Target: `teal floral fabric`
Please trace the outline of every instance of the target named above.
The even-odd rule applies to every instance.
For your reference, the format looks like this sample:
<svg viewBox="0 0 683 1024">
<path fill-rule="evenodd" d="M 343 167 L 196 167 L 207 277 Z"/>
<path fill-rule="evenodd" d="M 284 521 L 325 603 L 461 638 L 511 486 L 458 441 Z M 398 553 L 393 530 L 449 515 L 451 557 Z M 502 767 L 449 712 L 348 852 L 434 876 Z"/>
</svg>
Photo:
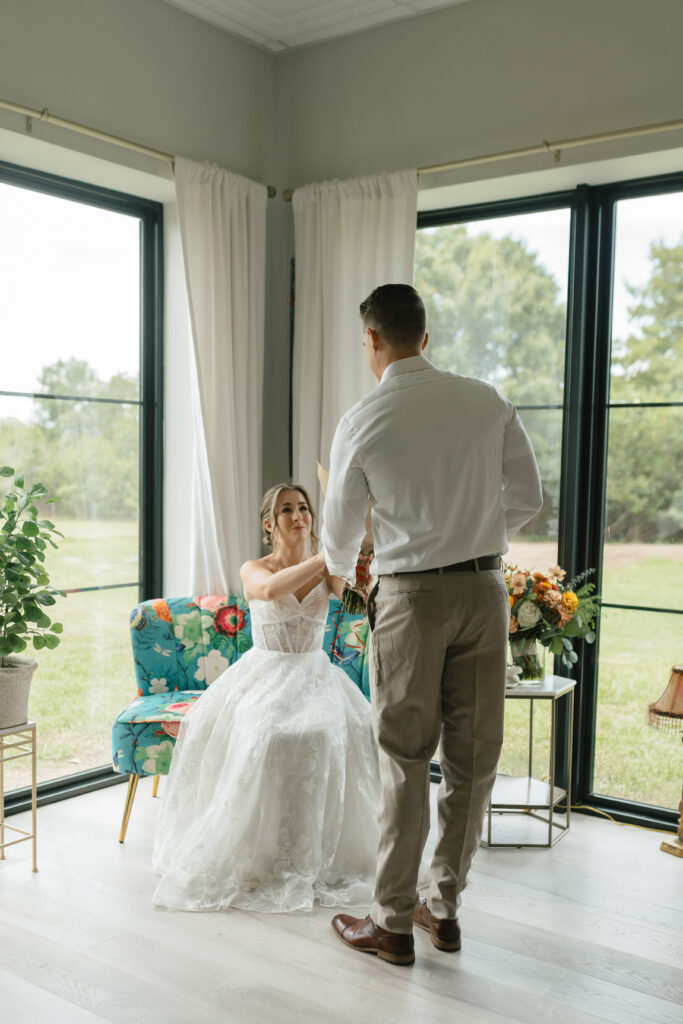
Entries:
<svg viewBox="0 0 683 1024">
<path fill-rule="evenodd" d="M 113 766 L 116 771 L 141 775 L 167 774 L 181 721 L 191 706 L 222 672 L 253 645 L 248 606 L 243 598 L 232 596 L 200 596 L 187 598 L 149 600 L 136 606 L 130 615 L 130 632 L 138 697 L 116 717 L 112 731 Z M 366 618 L 348 615 L 336 599 L 331 599 L 324 640 L 324 649 L 332 662 L 342 668 L 369 700 L 368 622 Z"/>
</svg>

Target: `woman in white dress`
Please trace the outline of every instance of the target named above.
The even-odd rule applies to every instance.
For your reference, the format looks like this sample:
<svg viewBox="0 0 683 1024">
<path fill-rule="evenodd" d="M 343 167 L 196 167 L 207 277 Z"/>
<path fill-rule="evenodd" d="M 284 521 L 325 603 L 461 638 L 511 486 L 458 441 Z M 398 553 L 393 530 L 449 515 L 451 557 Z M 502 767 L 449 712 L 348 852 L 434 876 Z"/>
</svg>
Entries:
<svg viewBox="0 0 683 1024">
<path fill-rule="evenodd" d="M 271 489 L 263 499 L 260 517 L 270 554 L 244 564 L 240 573 L 249 604 L 254 646 L 217 678 L 188 714 L 181 727 L 158 820 L 154 848 L 154 868 L 162 876 L 154 893 L 153 904 L 177 910 L 215 910 L 230 907 L 262 911 L 310 910 L 316 900 L 324 906 L 356 907 L 371 903 L 377 852 L 379 780 L 370 705 L 344 671 L 333 665 L 322 649 L 330 593 L 341 594 L 342 581 L 327 574 L 323 553 L 309 554 L 309 545 L 316 549 L 313 512 L 304 488 L 283 484 Z"/>
</svg>

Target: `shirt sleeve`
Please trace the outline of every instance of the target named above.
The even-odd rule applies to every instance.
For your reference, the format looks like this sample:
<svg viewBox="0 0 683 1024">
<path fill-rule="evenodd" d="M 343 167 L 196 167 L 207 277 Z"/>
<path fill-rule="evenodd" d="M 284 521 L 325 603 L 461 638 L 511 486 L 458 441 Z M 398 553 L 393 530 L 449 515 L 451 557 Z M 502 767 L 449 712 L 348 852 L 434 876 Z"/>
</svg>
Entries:
<svg viewBox="0 0 683 1024">
<path fill-rule="evenodd" d="M 365 534 L 365 518 L 367 513 L 369 493 L 366 477 L 359 464 L 347 423 L 342 419 L 337 427 L 331 448 L 329 477 L 324 507 L 321 537 L 328 568 L 331 573 L 355 585 L 355 570 L 362 541 Z"/>
<path fill-rule="evenodd" d="M 514 536 L 542 508 L 543 502 L 542 486 L 538 467 L 531 442 L 518 416 L 515 407 L 511 406 L 511 414 L 505 429 L 503 448 L 503 507 L 505 511 L 507 538 Z"/>
</svg>

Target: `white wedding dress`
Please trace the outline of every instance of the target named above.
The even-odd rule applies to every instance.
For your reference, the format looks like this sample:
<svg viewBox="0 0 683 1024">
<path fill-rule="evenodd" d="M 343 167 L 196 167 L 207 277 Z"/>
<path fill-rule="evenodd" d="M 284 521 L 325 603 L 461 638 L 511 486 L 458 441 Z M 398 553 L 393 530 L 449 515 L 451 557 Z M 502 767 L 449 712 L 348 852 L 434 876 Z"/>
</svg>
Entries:
<svg viewBox="0 0 683 1024">
<path fill-rule="evenodd" d="M 154 868 L 161 876 L 152 901 L 156 905 L 178 910 L 204 911 L 230 907 L 275 912 L 311 909 L 315 900 L 327 907 L 365 906 L 371 903 L 377 852 L 379 779 L 369 703 L 343 670 L 333 665 L 322 649 L 329 596 L 323 581 L 300 602 L 293 594 L 276 601 L 250 600 L 253 647 L 216 679 L 188 714 L 181 727 L 159 815 L 154 844 Z"/>
</svg>

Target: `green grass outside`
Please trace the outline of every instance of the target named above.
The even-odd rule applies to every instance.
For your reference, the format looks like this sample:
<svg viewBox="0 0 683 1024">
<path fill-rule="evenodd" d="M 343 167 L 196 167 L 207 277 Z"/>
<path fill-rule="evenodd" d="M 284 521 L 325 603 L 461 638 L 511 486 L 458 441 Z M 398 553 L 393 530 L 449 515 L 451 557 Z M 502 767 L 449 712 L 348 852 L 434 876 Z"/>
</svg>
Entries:
<svg viewBox="0 0 683 1024">
<path fill-rule="evenodd" d="M 118 590 L 73 594 L 57 603 L 55 617 L 64 623 L 64 640 L 56 650 L 38 652 L 39 666 L 32 685 L 29 713 L 38 723 L 39 779 L 43 781 L 109 763 L 111 726 L 116 715 L 136 695 L 127 618 L 137 599 L 137 586 Z M 603 614 L 594 791 L 661 806 L 677 807 L 681 791 L 681 743 L 678 735 L 661 733 L 647 726 L 647 704 L 657 698 L 667 683 L 672 665 L 683 662 L 683 616 L 606 609 Z M 59 524 L 65 536 L 50 565 L 54 585 L 67 588 L 129 582 L 137 579 L 137 524 L 130 522 L 64 522 Z M 613 545 L 603 588 L 610 601 L 681 608 L 680 576 L 683 565 L 683 552 L 667 550 L 661 558 L 655 545 L 643 552 Z M 506 705 L 505 742 L 500 767 L 502 773 L 527 774 L 529 709 L 527 701 L 508 701 Z M 537 703 L 535 714 L 534 774 L 541 778 L 548 773 L 549 706 Z M 6 767 L 7 789 L 27 784 L 29 774 L 19 761 Z M 546 569 L 545 550 L 535 566 Z"/>
</svg>

